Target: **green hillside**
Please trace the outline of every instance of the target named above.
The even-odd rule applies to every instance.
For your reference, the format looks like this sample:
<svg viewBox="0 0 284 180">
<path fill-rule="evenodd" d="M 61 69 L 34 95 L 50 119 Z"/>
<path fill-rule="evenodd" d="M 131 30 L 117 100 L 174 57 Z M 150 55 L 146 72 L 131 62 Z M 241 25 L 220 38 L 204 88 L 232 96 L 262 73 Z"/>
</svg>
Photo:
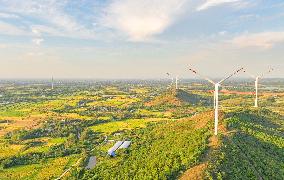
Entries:
<svg viewBox="0 0 284 180">
<path fill-rule="evenodd" d="M 209 164 L 209 167 L 207 171 L 207 177 L 210 179 L 275 179 L 283 179 L 284 175 L 284 140 L 283 129 L 284 127 L 283 116 L 265 109 L 259 110 L 242 110 L 238 112 L 234 112 L 227 115 L 228 117 L 225 121 L 228 129 L 228 133 L 221 136 L 222 144 L 221 148 L 217 151 L 215 153 Z"/>
<path fill-rule="evenodd" d="M 159 125 L 151 126 L 145 129 L 141 129 L 133 133 L 128 136 L 133 142 L 130 149 L 124 152 L 120 152 L 119 155 L 113 158 L 106 156 L 97 157 L 100 159 L 100 163 L 91 171 L 84 170 L 83 176 L 78 178 L 88 179 L 92 178 L 97 179 L 175 179 L 181 175 L 185 171 L 198 163 L 202 155 L 206 151 L 208 139 L 211 133 L 210 128 L 210 124 L 209 122 L 213 117 L 211 112 L 205 112 L 193 118 L 186 119 L 165 123 Z"/>
<path fill-rule="evenodd" d="M 207 97 L 189 92 L 186 91 L 181 89 L 171 89 L 166 92 L 159 96 L 158 96 L 151 101 L 147 103 L 146 104 L 146 105 L 151 106 L 159 106 L 164 105 L 173 106 L 192 105 L 192 106 L 199 105 L 208 105 L 212 104 L 212 99 Z"/>
</svg>

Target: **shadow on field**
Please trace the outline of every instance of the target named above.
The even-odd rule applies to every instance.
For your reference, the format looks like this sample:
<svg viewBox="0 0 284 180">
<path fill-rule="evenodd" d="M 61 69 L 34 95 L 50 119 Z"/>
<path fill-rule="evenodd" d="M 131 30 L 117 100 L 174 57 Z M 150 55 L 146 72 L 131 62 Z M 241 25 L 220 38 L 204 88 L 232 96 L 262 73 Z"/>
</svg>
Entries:
<svg viewBox="0 0 284 180">
<path fill-rule="evenodd" d="M 243 111 L 233 112 L 226 114 L 225 118 L 237 118 L 241 119 L 241 122 L 246 123 L 253 123 L 256 125 L 258 125 L 270 128 L 281 128 L 281 122 L 283 127 L 283 122 L 277 120 L 284 120 L 284 117 L 279 114 L 276 113 L 266 109 L 262 109 L 260 110 L 247 110 Z"/>
<path fill-rule="evenodd" d="M 230 118 L 229 119 L 228 128 L 231 129 L 242 131 L 247 131 L 254 132 L 254 131 L 268 135 L 272 136 L 276 136 L 280 138 L 284 138 L 284 133 L 283 129 L 284 125 L 283 123 L 284 121 L 283 116 L 265 109 L 258 111 L 246 111 L 242 112 L 232 113 L 228 116 L 227 114 L 227 117 L 232 117 Z"/>
</svg>

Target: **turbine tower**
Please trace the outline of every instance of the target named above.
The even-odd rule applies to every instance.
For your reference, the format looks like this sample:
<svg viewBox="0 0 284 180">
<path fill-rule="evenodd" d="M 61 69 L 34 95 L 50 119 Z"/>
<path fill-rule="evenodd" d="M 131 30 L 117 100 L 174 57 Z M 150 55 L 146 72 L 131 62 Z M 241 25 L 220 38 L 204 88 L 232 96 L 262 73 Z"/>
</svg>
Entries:
<svg viewBox="0 0 284 180">
<path fill-rule="evenodd" d="M 202 75 L 195 70 L 191 68 L 189 68 L 190 71 L 204 79 L 211 83 L 215 86 L 214 95 L 214 107 L 215 111 L 214 116 L 214 134 L 217 135 L 218 131 L 218 120 L 219 104 L 219 88 L 224 81 L 230 78 L 236 74 L 243 70 L 243 68 L 241 68 L 231 74 L 227 77 L 218 82 L 217 83 L 206 77 Z"/>
<path fill-rule="evenodd" d="M 245 70 L 243 71 L 246 73 L 251 77 L 254 79 L 255 79 L 255 100 L 254 107 L 258 107 L 258 85 L 259 79 L 260 79 L 265 75 L 273 71 L 273 68 L 269 68 L 269 70 L 261 75 L 259 76 L 257 76 L 253 75 Z"/>
<path fill-rule="evenodd" d="M 54 88 L 54 79 L 52 75 L 52 79 L 50 80 L 52 80 L 51 87 L 52 91 Z"/>
<path fill-rule="evenodd" d="M 178 76 L 176 76 L 175 79 L 175 87 L 177 91 L 178 88 Z"/>
</svg>

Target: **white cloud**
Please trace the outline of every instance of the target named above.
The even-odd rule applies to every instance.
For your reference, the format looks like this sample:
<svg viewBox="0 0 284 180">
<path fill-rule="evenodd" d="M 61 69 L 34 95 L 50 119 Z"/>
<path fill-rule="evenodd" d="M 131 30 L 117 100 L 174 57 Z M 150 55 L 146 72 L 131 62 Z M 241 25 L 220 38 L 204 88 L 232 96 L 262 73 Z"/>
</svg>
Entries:
<svg viewBox="0 0 284 180">
<path fill-rule="evenodd" d="M 223 36 L 227 34 L 227 31 L 222 31 L 218 32 L 218 35 Z"/>
<path fill-rule="evenodd" d="M 65 32 L 65 33 L 56 28 L 45 25 L 33 25 L 31 26 L 30 27 L 30 28 L 34 35 L 38 37 L 42 36 L 44 34 L 52 35 L 57 36 L 62 36 L 66 35 L 65 36 L 68 34 Z"/>
<path fill-rule="evenodd" d="M 25 35 L 27 34 L 25 30 L 20 27 L 15 26 L 11 24 L 9 24 L 5 22 L 0 21 L 0 34 L 15 35 Z"/>
<path fill-rule="evenodd" d="M 261 17 L 257 14 L 245 14 L 243 15 L 242 15 L 238 18 L 241 20 L 254 20 L 258 18 L 259 18 Z"/>
<path fill-rule="evenodd" d="M 103 17 L 102 21 L 105 26 L 121 31 L 127 34 L 132 41 L 144 41 L 150 38 L 154 35 L 158 34 L 162 32 L 174 22 L 180 14 L 182 10 L 182 6 L 185 2 L 185 0 L 166 0 L 168 1 L 160 0 L 114 0 L 105 10 L 106 15 Z"/>
<path fill-rule="evenodd" d="M 45 40 L 42 38 L 36 38 L 32 40 L 33 43 L 37 45 L 41 45 L 41 43 Z"/>
<path fill-rule="evenodd" d="M 284 32 L 263 32 L 259 33 L 253 33 L 249 34 L 249 33 L 242 35 L 239 36 L 232 39 L 232 43 L 240 47 L 244 47 L 242 48 L 249 47 L 255 47 L 264 48 L 269 49 L 267 48 L 272 48 L 275 44 L 284 42 Z"/>
<path fill-rule="evenodd" d="M 41 36 L 41 33 L 39 29 L 34 27 L 31 27 L 32 31 L 32 33 L 33 33 L 38 36 Z"/>
<path fill-rule="evenodd" d="M 67 5 L 68 1 L 64 0 L 60 1 L 54 0 L 40 0 L 36 1 L 32 0 L 24 0 L 26 1 L 18 0 L 10 0 L 8 1 L 2 1 L 0 9 L 4 10 L 7 12 L 31 17 L 37 20 L 40 23 L 35 23 L 30 22 L 31 30 L 34 35 L 38 34 L 39 36 L 43 31 L 47 34 L 52 33 L 49 35 L 57 36 L 61 36 L 79 38 L 94 38 L 94 32 L 84 27 L 84 26 L 77 22 L 75 18 L 74 18 L 64 11 L 64 7 Z M 40 31 L 32 27 L 40 27 L 41 29 Z M 45 30 L 41 27 L 47 27 L 47 30 Z"/>
<path fill-rule="evenodd" d="M 211 7 L 221 5 L 227 3 L 234 3 L 242 1 L 240 0 L 206 0 L 206 1 L 195 9 L 198 11 L 200 11 L 205 10 Z"/>
<path fill-rule="evenodd" d="M 12 18 L 13 19 L 17 18 L 15 19 L 19 18 L 19 16 L 14 14 L 8 13 L 6 13 L 0 12 L 0 18 L 4 18 L 7 19 L 5 18 L 10 19 Z"/>
<path fill-rule="evenodd" d="M 61 27 L 67 29 L 74 29 L 77 27 L 77 23 L 70 17 L 64 13 L 63 8 L 67 1 L 45 0 L 33 1 L 35 0 L 24 0 L 26 1 L 18 0 L 9 0 L 11 1 L 6 1 L 2 4 L 7 8 L 5 10 L 10 12 L 15 13 L 26 15 L 34 16 L 34 17 L 47 20 L 48 22 L 59 27 Z"/>
<path fill-rule="evenodd" d="M 32 33 L 33 33 L 35 37 L 36 38 L 32 39 L 32 41 L 34 44 L 40 46 L 38 45 L 42 45 L 41 44 L 44 40 L 42 37 L 42 35 L 41 30 L 35 27 L 31 27 Z"/>
</svg>

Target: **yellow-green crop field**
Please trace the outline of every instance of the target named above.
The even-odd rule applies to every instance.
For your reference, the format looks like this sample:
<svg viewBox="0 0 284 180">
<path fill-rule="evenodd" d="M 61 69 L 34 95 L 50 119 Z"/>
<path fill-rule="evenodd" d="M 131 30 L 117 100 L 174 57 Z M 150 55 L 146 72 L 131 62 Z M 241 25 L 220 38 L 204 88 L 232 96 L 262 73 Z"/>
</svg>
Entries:
<svg viewBox="0 0 284 180">
<path fill-rule="evenodd" d="M 90 128 L 96 132 L 99 132 L 107 134 L 112 134 L 112 133 L 121 131 L 126 130 L 131 130 L 137 128 L 144 128 L 146 127 L 148 123 L 152 123 L 164 121 L 168 121 L 171 119 L 165 118 L 147 118 L 145 119 L 129 119 L 122 121 L 117 121 L 105 123 L 98 125 L 90 127 Z"/>
</svg>

